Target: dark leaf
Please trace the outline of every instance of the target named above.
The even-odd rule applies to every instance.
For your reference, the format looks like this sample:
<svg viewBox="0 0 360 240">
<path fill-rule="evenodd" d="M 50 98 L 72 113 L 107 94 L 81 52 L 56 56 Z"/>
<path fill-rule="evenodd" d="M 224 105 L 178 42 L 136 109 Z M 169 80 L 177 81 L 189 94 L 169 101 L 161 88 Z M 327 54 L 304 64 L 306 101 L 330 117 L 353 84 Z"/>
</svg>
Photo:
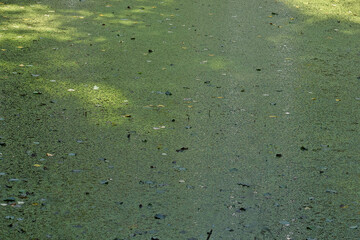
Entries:
<svg viewBox="0 0 360 240">
<path fill-rule="evenodd" d="M 176 150 L 176 152 L 182 152 L 186 150 L 188 150 L 188 148 L 187 147 L 183 147 L 180 149 Z"/>
</svg>

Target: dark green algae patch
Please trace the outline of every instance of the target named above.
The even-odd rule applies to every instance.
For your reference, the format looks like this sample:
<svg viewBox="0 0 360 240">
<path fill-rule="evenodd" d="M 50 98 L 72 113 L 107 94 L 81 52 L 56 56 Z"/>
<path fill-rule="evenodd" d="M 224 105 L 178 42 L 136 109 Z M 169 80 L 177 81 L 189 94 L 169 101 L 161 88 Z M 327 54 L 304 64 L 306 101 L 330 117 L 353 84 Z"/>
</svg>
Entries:
<svg viewBox="0 0 360 240">
<path fill-rule="evenodd" d="M 271 1 L 226 2 L 210 1 L 84 1 L 3 1 L 1 5 L 0 140 L 0 192 L 1 208 L 0 239 L 356 239 L 359 234 L 359 161 L 358 138 L 359 98 L 359 17 L 347 13 L 350 6 L 340 6 L 344 11 L 316 15 L 316 9 L 333 7 L 324 1 L 312 8 Z"/>
</svg>

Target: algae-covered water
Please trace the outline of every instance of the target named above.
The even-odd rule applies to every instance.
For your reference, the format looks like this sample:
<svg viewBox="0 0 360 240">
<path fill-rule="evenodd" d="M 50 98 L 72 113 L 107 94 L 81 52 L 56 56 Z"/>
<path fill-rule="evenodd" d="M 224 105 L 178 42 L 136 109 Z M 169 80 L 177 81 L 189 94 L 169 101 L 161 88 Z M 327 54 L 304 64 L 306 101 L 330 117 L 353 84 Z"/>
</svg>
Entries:
<svg viewBox="0 0 360 240">
<path fill-rule="evenodd" d="M 246 1 L 186 0 L 140 1 L 107 0 L 27 1 L 3 0 L 0 4 L 0 198 L 0 239 L 150 239 L 154 240 L 277 239 L 360 239 L 359 183 L 360 171 L 359 153 L 360 79 L 359 65 L 360 49 L 360 7 L 356 0 L 341 1 L 319 0 Z"/>
</svg>

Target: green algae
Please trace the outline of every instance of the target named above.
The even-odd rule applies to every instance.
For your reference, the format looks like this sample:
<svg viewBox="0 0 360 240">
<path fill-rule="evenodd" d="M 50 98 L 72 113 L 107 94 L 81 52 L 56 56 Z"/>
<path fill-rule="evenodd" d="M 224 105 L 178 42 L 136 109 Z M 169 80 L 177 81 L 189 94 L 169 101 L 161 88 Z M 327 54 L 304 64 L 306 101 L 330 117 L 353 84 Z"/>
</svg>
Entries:
<svg viewBox="0 0 360 240">
<path fill-rule="evenodd" d="M 316 2 L 316 8 L 291 7 L 302 3 L 298 1 L 270 2 L 257 1 L 245 2 L 188 1 L 179 3 L 172 1 L 109 1 L 105 2 L 88 1 L 47 1 L 26 3 L 11 1 L 2 5 L 1 56 L 1 142 L 6 142 L 1 152 L 1 199 L 16 199 L 2 206 L 1 239 L 128 239 L 132 238 L 187 239 L 192 237 L 205 240 L 210 229 L 214 239 L 296 239 L 301 238 L 336 239 L 356 239 L 359 206 L 357 146 L 358 112 L 358 17 L 347 13 L 350 8 L 356 10 L 355 2 L 347 2 L 350 6 L 339 4 L 335 11 L 329 1 Z M 157 214 L 167 215 L 165 219 L 154 219 Z M 319 14 L 319 8 L 325 9 L 326 15 Z"/>
</svg>

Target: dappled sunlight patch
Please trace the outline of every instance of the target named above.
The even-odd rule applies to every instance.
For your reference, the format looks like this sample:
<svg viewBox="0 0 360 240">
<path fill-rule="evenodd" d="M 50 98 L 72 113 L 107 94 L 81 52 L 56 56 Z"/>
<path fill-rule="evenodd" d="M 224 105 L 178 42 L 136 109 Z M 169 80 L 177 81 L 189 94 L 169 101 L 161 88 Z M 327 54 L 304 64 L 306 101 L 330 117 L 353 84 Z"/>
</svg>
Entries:
<svg viewBox="0 0 360 240">
<path fill-rule="evenodd" d="M 103 83 L 94 83 L 80 84 L 65 80 L 56 80 L 43 85 L 43 89 L 50 95 L 60 97 L 74 103 L 74 105 L 79 105 L 83 108 L 87 118 L 90 122 L 98 124 L 106 124 L 110 122 L 113 124 L 118 124 L 124 121 L 124 114 L 122 114 L 121 110 L 123 111 L 129 103 L 127 99 L 122 94 L 120 90 Z"/>
<path fill-rule="evenodd" d="M 119 23 L 123 25 L 130 26 L 135 25 L 140 23 L 144 23 L 142 21 L 138 21 L 125 18 L 121 18 L 123 19 L 115 20 L 115 19 L 108 22 L 113 23 Z"/>
<path fill-rule="evenodd" d="M 103 42 L 107 42 L 107 39 L 105 37 L 101 36 L 94 38 L 93 41 L 98 43 Z"/>
<path fill-rule="evenodd" d="M 340 30 L 339 32 L 345 35 L 353 36 L 354 35 L 360 35 L 360 30 L 351 30 L 347 29 L 345 30 Z"/>
<path fill-rule="evenodd" d="M 145 7 L 141 7 L 139 8 L 131 9 L 131 11 L 130 9 L 131 13 L 138 13 L 142 14 L 147 13 L 145 14 L 153 13 L 152 9 L 156 8 L 157 7 L 152 7 L 150 10 L 147 6 L 145 9 Z"/>
<path fill-rule="evenodd" d="M 282 13 L 273 13 L 270 23 L 272 30 L 282 34 L 272 34 L 268 36 L 264 36 L 264 39 L 275 44 L 284 43 L 295 40 L 299 43 L 303 40 L 308 42 L 310 37 L 312 40 L 312 44 L 306 45 L 306 49 L 309 49 L 317 44 L 316 48 L 325 51 L 331 51 L 333 48 L 332 44 L 337 41 L 347 41 L 351 40 L 356 41 L 355 39 L 360 32 L 357 26 L 360 22 L 360 18 L 357 14 L 360 10 L 360 5 L 357 0 L 342 1 L 338 0 L 310 0 L 306 1 L 296 0 L 281 0 L 291 11 L 285 15 Z M 285 51 L 290 50 L 288 44 L 283 44 L 280 48 Z"/>
<path fill-rule="evenodd" d="M 0 35 L 0 41 L 5 41 L 10 40 L 20 42 L 26 42 L 31 41 L 36 38 L 34 34 L 52 33 L 57 31 L 57 28 L 46 26 L 37 26 L 33 27 L 26 24 L 23 24 L 19 23 L 15 25 L 9 25 L 2 29 L 2 33 Z M 65 38 L 60 36 L 60 38 Z"/>
<path fill-rule="evenodd" d="M 351 21 L 356 23 L 360 23 L 360 16 L 358 16 L 360 9 L 360 5 L 358 0 L 350 0 L 346 1 L 336 0 L 331 1 L 327 0 L 309 0 L 305 1 L 301 0 L 282 0 L 286 5 L 297 10 L 306 15 L 314 17 L 318 19 L 327 19 L 331 17 L 342 19 L 347 19 Z"/>
<path fill-rule="evenodd" d="M 212 59 L 208 61 L 208 63 L 213 70 L 221 70 L 226 68 L 226 64 L 224 60 L 223 59 L 215 58 L 210 58 Z"/>
<path fill-rule="evenodd" d="M 92 12 L 83 10 L 74 10 L 66 9 L 62 9 L 60 10 L 56 10 L 56 13 L 63 15 L 70 15 L 68 16 L 72 15 L 74 17 L 82 18 L 94 16 L 96 15 Z"/>
<path fill-rule="evenodd" d="M 10 41 L 22 43 L 25 45 L 31 44 L 33 40 L 47 37 L 62 41 L 70 40 L 78 35 L 75 29 L 71 28 L 62 29 L 63 21 L 57 21 L 64 17 L 53 10 L 49 10 L 47 6 L 38 4 L 26 6 L 21 6 L 14 4 L 10 4 L 6 5 L 2 5 L 1 14 L 3 18 L 8 19 L 3 21 L 0 36 L 0 42 Z M 73 34 L 65 36 L 64 31 L 73 32 Z"/>
</svg>

